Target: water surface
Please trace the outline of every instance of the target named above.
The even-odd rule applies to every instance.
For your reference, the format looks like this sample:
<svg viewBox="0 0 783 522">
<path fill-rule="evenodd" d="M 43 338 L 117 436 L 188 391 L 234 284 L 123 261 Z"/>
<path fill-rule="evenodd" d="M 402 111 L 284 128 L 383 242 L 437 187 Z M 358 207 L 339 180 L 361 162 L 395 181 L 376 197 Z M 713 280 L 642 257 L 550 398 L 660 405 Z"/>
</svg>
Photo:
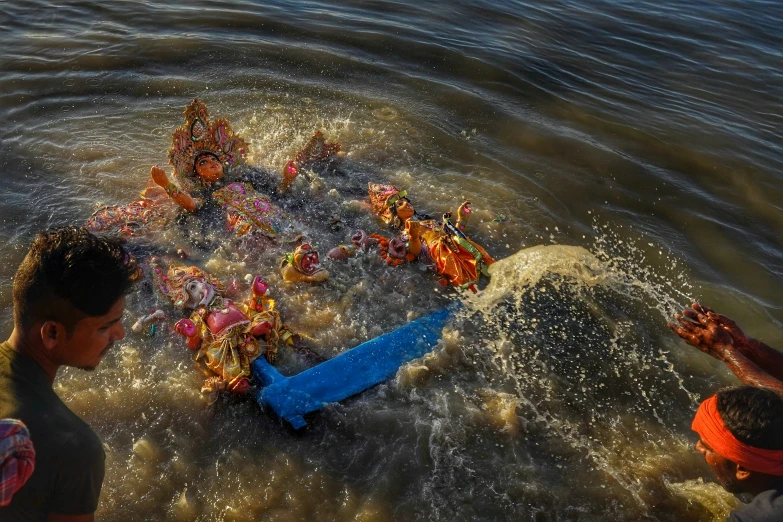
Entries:
<svg viewBox="0 0 783 522">
<path fill-rule="evenodd" d="M 310 238 L 324 254 L 358 225 L 379 232 L 381 226 L 356 204 L 367 181 L 386 181 L 408 189 L 417 208 L 437 216 L 469 198 L 476 210 L 468 232 L 499 260 L 490 289 L 477 296 L 444 291 L 431 276 L 412 267 L 386 268 L 373 254 L 330 267 L 331 281 L 319 287 L 286 286 L 275 272 L 280 251 L 194 250 L 192 260 L 228 280 L 258 271 L 269 279 L 286 320 L 313 338 L 323 356 L 332 356 L 460 297 L 469 305 L 432 354 L 403 368 L 394 380 L 312 417 L 305 433 L 293 433 L 249 400 L 222 400 L 209 407 L 198 391 L 202 379 L 180 339 L 163 330 L 153 338 L 129 334 L 94 373 L 64 371 L 56 390 L 105 440 L 108 466 L 99 513 L 101 520 L 722 520 L 735 501 L 713 484 L 699 482 L 711 472 L 693 447 L 690 419 L 700 398 L 735 380 L 721 365 L 673 338 L 664 321 L 694 297 L 733 317 L 752 334 L 774 346 L 783 346 L 781 289 L 783 56 L 783 9 L 777 1 L 683 1 L 427 2 L 203 2 L 43 1 L 0 1 L 0 153 L 3 332 L 11 333 L 11 277 L 34 233 L 46 226 L 85 222 L 96 202 L 127 203 L 146 185 L 151 164 L 166 165 L 171 133 L 193 96 L 206 101 L 213 117 L 226 117 L 252 145 L 252 164 L 273 176 L 317 128 L 348 151 L 341 174 L 299 179 L 293 190 Z M 130 297 L 127 324 L 162 302 L 145 285 Z M 181 229 L 174 226 L 144 252 L 188 245 Z M 322 226 L 334 214 L 345 222 L 342 231 Z M 292 354 L 280 363 L 292 372 L 302 363 Z"/>
</svg>

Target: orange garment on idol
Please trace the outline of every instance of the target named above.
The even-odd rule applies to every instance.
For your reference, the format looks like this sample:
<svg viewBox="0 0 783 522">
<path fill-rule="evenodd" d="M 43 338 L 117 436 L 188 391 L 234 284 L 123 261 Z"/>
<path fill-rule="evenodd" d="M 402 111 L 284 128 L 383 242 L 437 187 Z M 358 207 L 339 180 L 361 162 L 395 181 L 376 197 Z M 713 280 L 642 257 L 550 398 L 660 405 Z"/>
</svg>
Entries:
<svg viewBox="0 0 783 522">
<path fill-rule="evenodd" d="M 422 252 L 426 252 L 434 265 L 435 272 L 443 276 L 451 285 L 460 286 L 476 283 L 482 273 L 486 273 L 487 267 L 496 261 L 485 251 L 485 249 L 468 238 L 460 240 L 450 236 L 444 231 L 441 225 L 432 220 L 419 221 L 410 219 L 406 223 L 406 231 L 413 240 L 421 240 Z"/>
<path fill-rule="evenodd" d="M 437 273 L 443 275 L 453 286 L 460 286 L 477 282 L 481 272 L 479 263 L 483 262 L 486 266 L 496 261 L 479 245 L 468 239 L 471 245 L 477 249 L 482 255 L 480 260 L 461 246 L 451 241 L 446 237 L 438 237 L 428 243 L 429 254 L 435 264 Z"/>
</svg>

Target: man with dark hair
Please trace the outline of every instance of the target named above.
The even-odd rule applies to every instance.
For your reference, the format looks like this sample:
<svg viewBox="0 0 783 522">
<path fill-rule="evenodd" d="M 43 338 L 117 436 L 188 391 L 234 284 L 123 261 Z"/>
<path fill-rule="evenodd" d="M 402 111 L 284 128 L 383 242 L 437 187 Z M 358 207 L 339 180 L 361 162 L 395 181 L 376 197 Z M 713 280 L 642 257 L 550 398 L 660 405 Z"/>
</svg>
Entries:
<svg viewBox="0 0 783 522">
<path fill-rule="evenodd" d="M 104 453 L 101 441 L 85 422 L 67 408 L 51 388 L 60 366 L 72 366 L 88 370 L 94 369 L 115 342 L 126 335 L 121 321 L 125 305 L 124 295 L 140 275 L 140 270 L 119 240 L 94 236 L 82 228 L 69 227 L 51 230 L 37 235 L 15 276 L 13 288 L 14 312 L 14 330 L 7 342 L 0 344 L 0 416 L 20 419 L 27 425 L 36 451 L 36 468 L 29 480 L 15 495 L 8 507 L 0 507 L 0 521 L 85 522 L 93 520 L 104 476 Z"/>
<path fill-rule="evenodd" d="M 722 362 L 745 384 L 770 388 L 783 394 L 783 353 L 755 339 L 748 337 L 733 320 L 715 312 L 703 305 L 694 302 L 690 308 L 686 309 L 680 314 L 675 315 L 676 322 L 668 324 L 669 328 L 688 343 Z"/>
<path fill-rule="evenodd" d="M 729 515 L 728 522 L 778 522 L 783 520 L 783 396 L 772 389 L 747 386 L 740 386 L 722 390 L 702 403 L 693 419 L 692 428 L 700 436 L 695 448 L 705 457 L 706 462 L 714 471 L 720 484 L 730 493 L 751 495 L 753 502 Z"/>
</svg>

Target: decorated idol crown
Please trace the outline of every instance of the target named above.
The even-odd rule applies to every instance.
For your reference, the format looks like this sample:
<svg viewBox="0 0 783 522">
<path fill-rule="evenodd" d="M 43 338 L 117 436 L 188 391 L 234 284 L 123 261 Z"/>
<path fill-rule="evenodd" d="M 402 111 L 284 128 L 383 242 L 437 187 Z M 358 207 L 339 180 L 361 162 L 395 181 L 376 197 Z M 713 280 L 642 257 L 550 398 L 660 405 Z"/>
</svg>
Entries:
<svg viewBox="0 0 783 522">
<path fill-rule="evenodd" d="M 248 149 L 248 145 L 243 138 L 235 134 L 228 120 L 222 118 L 210 123 L 207 106 L 196 98 L 184 110 L 185 124 L 175 130 L 172 136 L 172 144 L 169 150 L 169 162 L 174 168 L 176 177 L 181 187 L 187 190 L 191 190 L 197 187 L 199 183 L 195 173 L 194 166 L 196 159 L 203 154 L 212 154 L 223 164 L 231 166 L 243 163 Z"/>
<path fill-rule="evenodd" d="M 154 285 L 161 294 L 166 297 L 178 308 L 184 308 L 189 298 L 185 288 L 187 283 L 195 279 L 202 279 L 213 286 L 218 294 L 223 294 L 225 289 L 221 283 L 213 276 L 194 266 L 174 265 L 170 266 L 167 271 L 163 267 L 158 260 L 153 260 L 151 264 L 152 265 Z"/>
<path fill-rule="evenodd" d="M 391 209 L 399 199 L 407 197 L 407 190 L 400 191 L 396 186 L 389 184 L 384 184 L 368 183 L 368 190 L 372 207 L 373 213 L 381 217 L 387 224 L 393 221 L 394 215 Z"/>
</svg>

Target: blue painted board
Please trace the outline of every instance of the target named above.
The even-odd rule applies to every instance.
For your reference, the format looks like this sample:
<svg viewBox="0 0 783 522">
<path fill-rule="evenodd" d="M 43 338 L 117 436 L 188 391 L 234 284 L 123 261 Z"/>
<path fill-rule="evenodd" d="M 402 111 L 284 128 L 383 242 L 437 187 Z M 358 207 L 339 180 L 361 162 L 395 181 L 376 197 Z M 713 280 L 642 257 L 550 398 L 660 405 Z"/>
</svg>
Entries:
<svg viewBox="0 0 783 522">
<path fill-rule="evenodd" d="M 430 314 L 366 342 L 316 366 L 290 377 L 284 377 L 261 356 L 252 365 L 254 375 L 263 386 L 257 395 L 258 402 L 273 409 L 277 415 L 288 421 L 294 428 L 299 429 L 305 425 L 302 415 L 321 409 L 327 404 L 340 401 L 393 377 L 402 365 L 431 351 L 440 339 L 442 330 L 453 312 L 452 306 Z"/>
</svg>

